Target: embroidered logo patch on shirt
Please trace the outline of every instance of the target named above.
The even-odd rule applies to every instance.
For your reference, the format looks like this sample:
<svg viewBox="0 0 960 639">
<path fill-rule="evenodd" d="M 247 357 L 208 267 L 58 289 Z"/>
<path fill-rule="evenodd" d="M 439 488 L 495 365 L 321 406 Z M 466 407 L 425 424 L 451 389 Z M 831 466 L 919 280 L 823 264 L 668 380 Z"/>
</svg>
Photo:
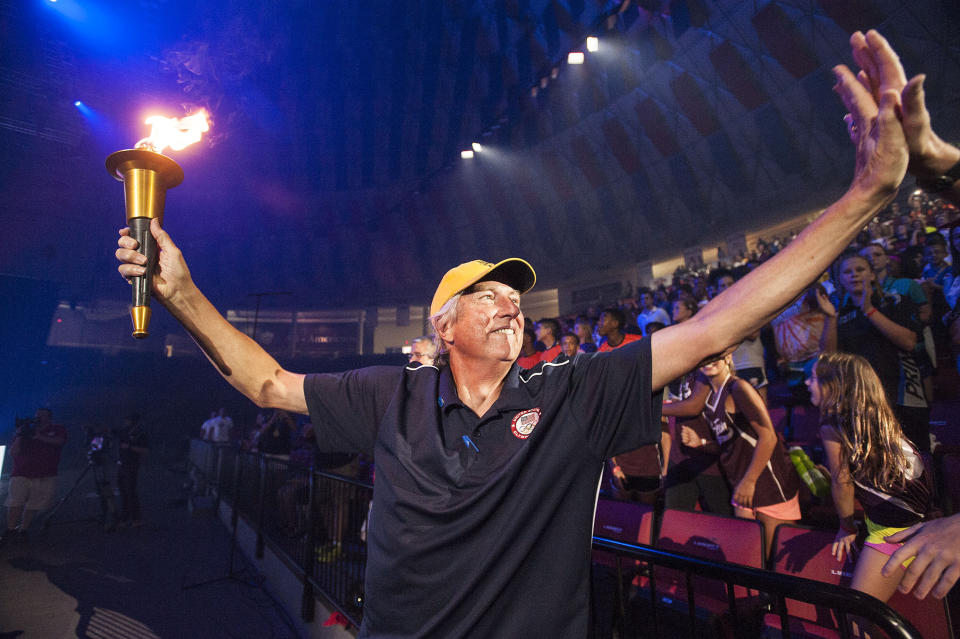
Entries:
<svg viewBox="0 0 960 639">
<path fill-rule="evenodd" d="M 539 407 L 520 412 L 512 419 L 511 426 L 512 433 L 518 438 L 524 440 L 528 438 L 539 421 L 541 413 L 541 409 Z"/>
</svg>

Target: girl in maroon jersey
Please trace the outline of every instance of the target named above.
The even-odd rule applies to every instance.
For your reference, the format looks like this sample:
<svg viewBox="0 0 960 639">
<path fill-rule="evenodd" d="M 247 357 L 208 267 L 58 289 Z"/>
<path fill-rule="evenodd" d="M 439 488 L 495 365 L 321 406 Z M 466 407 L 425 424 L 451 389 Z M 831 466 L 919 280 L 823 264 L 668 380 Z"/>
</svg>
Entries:
<svg viewBox="0 0 960 639">
<path fill-rule="evenodd" d="M 773 535 L 777 525 L 801 519 L 798 498 L 798 478 L 786 452 L 775 431 L 765 405 L 756 390 L 747 382 L 734 376 L 729 355 L 704 364 L 700 369 L 710 383 L 705 389 L 702 380 L 688 400 L 663 405 L 663 415 L 691 416 L 701 412 L 712 430 L 713 443 L 686 426 L 681 431 L 681 439 L 686 446 L 695 447 L 715 443 L 720 445 L 720 466 L 732 488 L 732 502 L 735 516 L 758 520 L 763 524 L 768 552 L 772 547 Z"/>
</svg>

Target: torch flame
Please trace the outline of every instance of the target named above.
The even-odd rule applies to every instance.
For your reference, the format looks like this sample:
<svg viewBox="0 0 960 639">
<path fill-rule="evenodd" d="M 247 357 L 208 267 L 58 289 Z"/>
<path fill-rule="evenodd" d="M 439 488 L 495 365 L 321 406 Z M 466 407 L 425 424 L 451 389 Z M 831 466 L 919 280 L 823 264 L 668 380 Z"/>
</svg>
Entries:
<svg viewBox="0 0 960 639">
<path fill-rule="evenodd" d="M 168 147 L 178 151 L 200 140 L 203 133 L 209 130 L 209 124 L 205 110 L 201 110 L 194 114 L 181 118 L 167 118 L 159 115 L 147 117 L 145 123 L 152 126 L 150 135 L 136 143 L 137 148 L 148 148 L 159 153 Z"/>
</svg>

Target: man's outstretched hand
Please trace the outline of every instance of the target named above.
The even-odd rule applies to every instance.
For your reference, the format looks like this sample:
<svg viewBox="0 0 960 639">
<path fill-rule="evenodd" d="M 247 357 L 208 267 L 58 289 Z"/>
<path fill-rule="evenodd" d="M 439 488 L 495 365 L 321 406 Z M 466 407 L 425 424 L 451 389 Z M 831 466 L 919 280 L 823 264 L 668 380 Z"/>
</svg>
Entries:
<svg viewBox="0 0 960 639">
<path fill-rule="evenodd" d="M 922 179 L 934 178 L 944 173 L 960 160 L 960 150 L 943 141 L 932 129 L 930 115 L 925 104 L 924 75 L 920 74 L 908 79 L 899 57 L 884 37 L 873 29 L 866 33 L 856 32 L 849 38 L 853 56 L 860 69 L 856 77 L 863 88 L 872 98 L 875 104 L 880 104 L 884 92 L 893 91 L 899 95 L 898 114 L 903 130 L 909 152 L 909 172 Z"/>
</svg>

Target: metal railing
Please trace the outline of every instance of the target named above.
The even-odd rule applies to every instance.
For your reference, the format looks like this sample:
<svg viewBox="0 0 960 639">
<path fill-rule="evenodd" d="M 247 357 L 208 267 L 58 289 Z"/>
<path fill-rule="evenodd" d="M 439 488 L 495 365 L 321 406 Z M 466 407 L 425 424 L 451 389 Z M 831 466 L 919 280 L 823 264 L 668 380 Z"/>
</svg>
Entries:
<svg viewBox="0 0 960 639">
<path fill-rule="evenodd" d="M 306 621 L 313 621 L 315 595 L 320 594 L 353 624 L 359 626 L 362 619 L 363 579 L 366 563 L 366 546 L 361 536 L 372 497 L 372 485 L 319 471 L 270 455 L 240 451 L 235 446 L 192 440 L 189 455 L 197 492 L 208 492 L 232 505 L 231 524 L 236 526 L 241 516 L 255 533 L 255 558 L 262 559 L 267 545 L 302 582 L 301 616 Z"/>
<path fill-rule="evenodd" d="M 243 452 L 232 446 L 192 440 L 189 456 L 199 488 L 207 486 L 214 495 L 233 506 L 232 525 L 242 516 L 256 533 L 256 558 L 262 558 L 266 544 L 303 583 L 301 614 L 304 621 L 313 621 L 315 596 L 319 594 L 358 628 L 362 619 L 366 549 L 363 532 L 373 492 L 370 484 L 315 470 L 264 454 Z M 593 549 L 613 553 L 617 558 L 617 604 L 622 619 L 627 599 L 621 567 L 623 561 L 640 561 L 649 582 L 647 595 L 653 613 L 645 623 L 644 636 L 659 636 L 657 627 L 664 608 L 657 599 L 655 566 L 674 569 L 687 574 L 687 607 L 689 636 L 697 636 L 697 614 L 692 575 L 716 579 L 727 584 L 729 611 L 736 633 L 749 637 L 756 629 L 757 615 L 771 612 L 780 616 L 782 637 L 790 637 L 790 627 L 785 600 L 796 600 L 831 609 L 838 620 L 840 637 L 850 637 L 850 616 L 864 618 L 892 639 L 922 639 L 922 635 L 897 613 L 874 598 L 846 588 L 789 575 L 727 563 L 710 561 L 649 547 L 632 545 L 594 536 Z M 764 606 L 741 612 L 732 590 L 736 584 L 764 594 Z M 621 627 L 621 636 L 630 636 L 633 629 Z"/>
<path fill-rule="evenodd" d="M 897 612 L 873 597 L 851 589 L 795 576 L 723 562 L 711 561 L 646 546 L 634 545 L 594 536 L 592 548 L 613 553 L 617 558 L 617 583 L 623 583 L 623 559 L 642 562 L 641 572 L 650 579 L 645 593 L 653 614 L 650 619 L 652 634 L 648 631 L 643 636 L 660 636 L 658 625 L 663 607 L 659 605 L 656 583 L 656 566 L 682 571 L 687 577 L 686 613 L 689 636 L 696 638 L 698 618 L 695 590 L 692 586 L 692 575 L 715 579 L 725 584 L 728 597 L 728 611 L 733 633 L 739 636 L 758 636 L 764 614 L 771 612 L 780 616 L 780 636 L 789 638 L 791 625 L 787 612 L 786 600 L 791 599 L 830 609 L 837 621 L 839 634 L 844 639 L 855 636 L 851 626 L 851 618 L 858 617 L 867 621 L 891 639 L 922 639 L 922 635 Z M 738 611 L 738 603 L 734 596 L 734 586 L 741 586 L 763 594 L 751 599 L 752 609 Z M 622 611 L 625 591 L 619 590 Z M 757 600 L 766 602 L 757 606 Z"/>
</svg>

